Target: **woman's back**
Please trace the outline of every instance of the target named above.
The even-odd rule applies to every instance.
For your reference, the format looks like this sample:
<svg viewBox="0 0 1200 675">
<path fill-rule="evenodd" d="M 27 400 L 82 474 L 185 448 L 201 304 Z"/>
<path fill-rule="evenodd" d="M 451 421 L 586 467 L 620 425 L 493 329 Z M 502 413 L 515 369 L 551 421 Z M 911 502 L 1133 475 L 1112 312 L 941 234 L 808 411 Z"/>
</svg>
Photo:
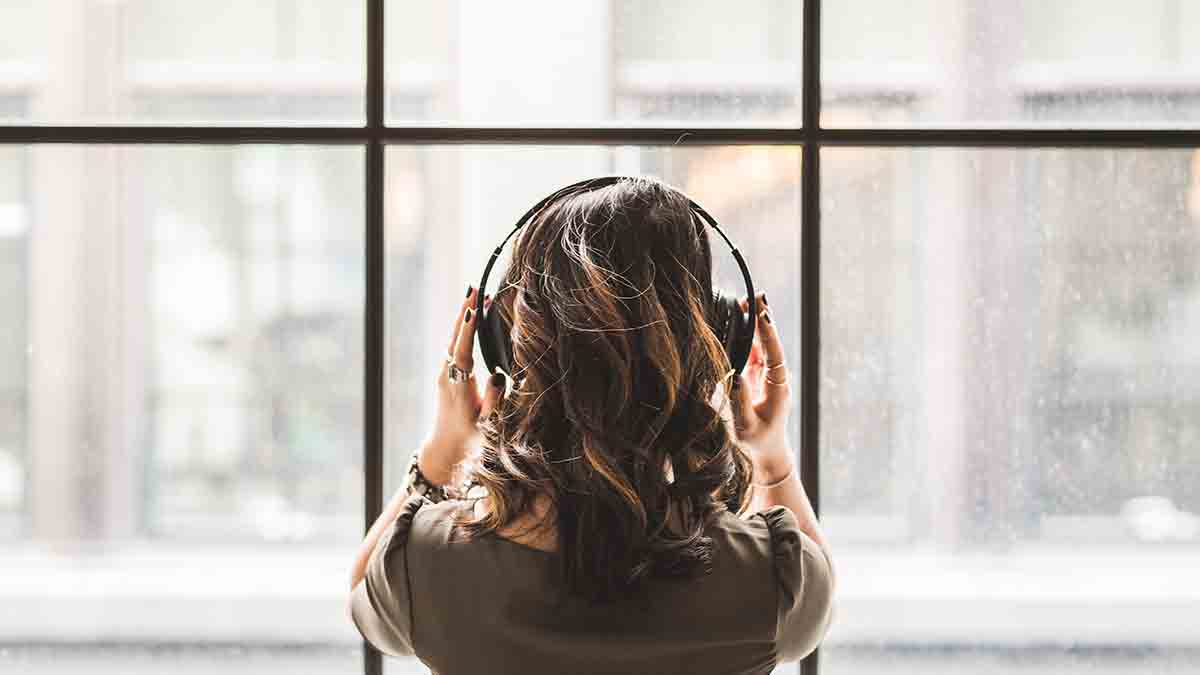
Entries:
<svg viewBox="0 0 1200 675">
<path fill-rule="evenodd" d="M 436 382 L 437 409 L 432 430 L 410 461 L 408 479 L 373 524 L 360 548 L 351 577 L 352 615 L 363 635 L 387 654 L 416 654 L 436 673 L 761 673 L 813 650 L 830 623 L 833 580 L 827 546 L 797 475 L 787 432 L 790 390 L 783 346 L 763 294 L 755 294 L 747 271 L 745 299 L 715 289 L 707 229 L 718 225 L 685 194 L 648 178 L 610 177 L 576 183 L 538 202 L 516 225 L 510 260 L 494 299 L 484 293 L 486 277 L 463 298 Z M 482 394 L 473 378 L 476 326 L 495 367 Z M 546 526 L 526 540 L 519 530 L 531 522 Z"/>
<path fill-rule="evenodd" d="M 596 605 L 566 591 L 559 577 L 558 553 L 540 550 L 494 534 L 468 539 L 454 531 L 454 516 L 472 508 L 472 500 L 451 500 L 435 503 L 413 494 L 369 561 L 365 581 L 354 593 L 352 616 L 365 636 L 386 654 L 418 656 L 434 673 L 770 673 L 778 660 L 799 658 L 813 650 L 826 631 L 832 616 L 830 563 L 818 545 L 798 528 L 793 514 L 784 506 L 771 507 L 745 520 L 728 511 L 719 515 L 705 532 L 713 541 L 711 573 L 694 579 L 653 579 L 635 599 Z"/>
</svg>

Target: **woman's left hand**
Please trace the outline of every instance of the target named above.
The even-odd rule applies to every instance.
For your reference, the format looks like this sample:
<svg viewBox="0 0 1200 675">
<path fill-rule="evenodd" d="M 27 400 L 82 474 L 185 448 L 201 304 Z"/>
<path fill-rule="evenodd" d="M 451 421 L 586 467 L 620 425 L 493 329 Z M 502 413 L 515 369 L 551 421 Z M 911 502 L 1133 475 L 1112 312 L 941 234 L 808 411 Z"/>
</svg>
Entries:
<svg viewBox="0 0 1200 675">
<path fill-rule="evenodd" d="M 478 318 L 474 311 L 477 289 L 470 287 L 466 298 L 462 301 L 452 330 L 447 359 L 443 361 L 437 376 L 437 410 L 433 430 L 422 445 L 420 466 L 422 471 L 430 481 L 440 485 L 449 483 L 456 466 L 465 459 L 478 444 L 481 437 L 477 424 L 479 419 L 490 414 L 506 391 L 506 379 L 503 373 L 497 373 L 490 378 L 482 395 L 473 373 L 474 362 L 473 358 L 475 331 Z M 449 378 L 449 366 L 451 359 L 458 368 L 472 374 L 466 381 L 452 382 Z M 490 296 L 485 296 L 485 309 L 490 307 Z"/>
</svg>

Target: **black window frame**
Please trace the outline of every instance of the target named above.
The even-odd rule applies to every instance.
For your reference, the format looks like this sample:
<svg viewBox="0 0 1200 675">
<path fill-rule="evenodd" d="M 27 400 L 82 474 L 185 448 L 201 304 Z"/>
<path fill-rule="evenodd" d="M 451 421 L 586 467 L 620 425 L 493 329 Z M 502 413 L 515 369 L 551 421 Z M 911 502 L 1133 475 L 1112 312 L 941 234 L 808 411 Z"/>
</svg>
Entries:
<svg viewBox="0 0 1200 675">
<path fill-rule="evenodd" d="M 801 478 L 816 511 L 820 514 L 819 404 L 821 219 L 820 204 L 821 149 L 825 147 L 1184 148 L 1200 148 L 1200 128 L 1115 128 L 1057 129 L 1033 127 L 843 128 L 821 126 L 821 0 L 805 0 L 802 36 L 802 118 L 800 126 L 742 127 L 735 126 L 703 127 L 583 126 L 578 127 L 426 125 L 387 125 L 385 114 L 386 99 L 384 13 L 386 0 L 366 0 L 365 124 L 361 126 L 278 126 L 20 125 L 0 126 L 0 144 L 250 144 L 353 145 L 365 148 L 365 237 L 363 479 L 365 529 L 383 509 L 385 289 L 384 156 L 386 145 L 520 144 L 629 145 L 653 146 L 698 145 L 792 145 L 801 149 L 801 266 L 798 270 L 801 300 L 800 448 Z M 382 656 L 364 641 L 364 672 L 368 675 L 382 674 Z M 799 664 L 802 675 L 817 675 L 819 663 L 819 649 Z"/>
</svg>

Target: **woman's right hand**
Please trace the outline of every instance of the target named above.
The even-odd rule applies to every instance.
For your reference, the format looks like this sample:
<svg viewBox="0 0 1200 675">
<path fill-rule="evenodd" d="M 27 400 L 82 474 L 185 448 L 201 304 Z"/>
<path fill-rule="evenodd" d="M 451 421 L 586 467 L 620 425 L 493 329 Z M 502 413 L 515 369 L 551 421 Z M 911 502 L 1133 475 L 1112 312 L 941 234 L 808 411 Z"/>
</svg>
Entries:
<svg viewBox="0 0 1200 675">
<path fill-rule="evenodd" d="M 763 293 L 758 296 L 758 312 L 753 343 L 748 362 L 736 381 L 732 409 L 736 436 L 749 450 L 757 472 L 767 473 L 760 481 L 769 482 L 791 470 L 792 452 L 786 437 L 787 422 L 790 410 L 790 384 L 783 346 Z M 748 311 L 748 300 L 744 299 L 740 303 L 744 311 Z"/>
</svg>

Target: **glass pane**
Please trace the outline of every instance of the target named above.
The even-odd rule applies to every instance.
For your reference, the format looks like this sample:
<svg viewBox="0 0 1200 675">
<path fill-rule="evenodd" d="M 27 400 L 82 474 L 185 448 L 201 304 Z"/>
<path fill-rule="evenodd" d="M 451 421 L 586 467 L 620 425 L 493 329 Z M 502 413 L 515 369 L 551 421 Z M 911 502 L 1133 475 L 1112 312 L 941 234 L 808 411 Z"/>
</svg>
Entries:
<svg viewBox="0 0 1200 675">
<path fill-rule="evenodd" d="M 6 574 L 0 578 L 0 672 L 59 673 L 84 669 L 126 673 L 161 672 L 164 660 L 186 672 L 294 672 L 298 661 L 323 664 L 322 672 L 359 672 L 362 644 L 346 616 L 347 571 L 362 530 L 361 419 L 363 158 L 361 149 L 275 146 L 194 147 L 10 146 L 0 149 L 0 301 L 6 309 L 6 329 L 0 335 L 0 552 Z"/>
<path fill-rule="evenodd" d="M 411 453 L 433 426 L 434 381 L 447 349 L 452 324 L 468 284 L 477 284 L 489 255 L 528 207 L 552 190 L 585 177 L 614 174 L 652 174 L 684 190 L 715 217 L 746 258 L 757 289 L 766 290 L 789 353 L 799 359 L 799 148 L 778 147 L 454 147 L 390 147 L 387 156 L 387 387 L 385 480 L 386 496 L 398 488 Z M 715 234 L 711 234 L 717 285 L 730 292 L 745 293 L 736 263 Z M 388 660 L 389 673 L 426 672 L 417 660 Z M 492 292 L 506 264 L 506 254 L 494 270 L 487 292 Z M 484 374 L 483 360 L 476 347 L 476 376 Z M 798 430 L 798 413 L 793 413 L 793 434 Z"/>
<path fill-rule="evenodd" d="M 1200 612 L 1200 387 L 1200 193 L 1200 152 L 1189 150 L 929 150 L 844 148 L 825 151 L 823 172 L 821 446 L 823 516 L 842 575 L 841 610 L 824 651 L 822 667 L 828 674 L 898 672 L 1050 674 L 1190 672 L 1200 667 L 1200 634 L 1193 629 Z"/>
<path fill-rule="evenodd" d="M 822 122 L 825 126 L 1030 125 L 1057 127 L 1118 126 L 1191 126 L 1200 120 L 1200 46 L 1193 37 L 1200 26 L 1200 4 L 1175 0 L 1056 0 L 1052 2 L 998 2 L 983 0 L 913 0 L 905 3 L 849 0 L 823 4 L 823 97 Z"/>
<path fill-rule="evenodd" d="M 0 2 L 0 124 L 361 124 L 364 119 L 363 91 L 365 79 L 364 3 L 329 0 L 246 2 L 231 0 L 124 0 L 116 2 L 89 0 L 54 0 L 43 2 Z"/>
<path fill-rule="evenodd" d="M 386 9 L 387 37 L 388 116 L 394 122 L 444 122 L 557 125 L 621 123 L 655 125 L 718 123 L 800 125 L 801 3 L 791 0 L 749 0 L 734 6 L 720 0 L 673 0 L 652 3 L 633 0 L 579 0 L 568 3 L 417 3 L 389 2 Z"/>
</svg>

